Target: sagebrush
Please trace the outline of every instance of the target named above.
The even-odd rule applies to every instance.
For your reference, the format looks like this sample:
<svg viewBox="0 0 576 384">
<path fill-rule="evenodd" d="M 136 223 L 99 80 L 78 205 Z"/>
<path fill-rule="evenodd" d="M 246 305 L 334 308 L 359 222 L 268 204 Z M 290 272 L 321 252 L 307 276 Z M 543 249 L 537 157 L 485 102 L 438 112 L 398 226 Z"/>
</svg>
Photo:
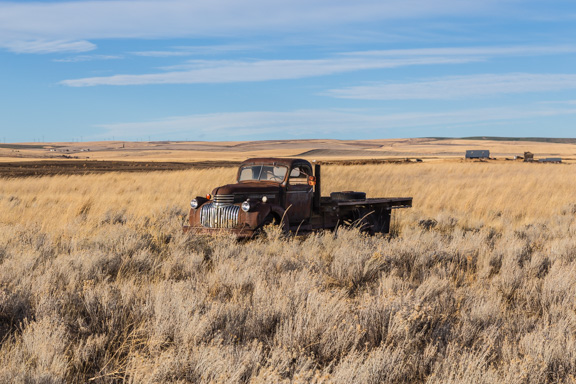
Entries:
<svg viewBox="0 0 576 384">
<path fill-rule="evenodd" d="M 338 167 L 325 167 L 323 182 L 326 190 L 366 190 L 369 196 L 414 196 L 415 207 L 406 213 L 396 212 L 392 236 L 365 237 L 354 229 L 292 237 L 272 228 L 260 239 L 241 243 L 230 237 L 189 237 L 180 233 L 190 198 L 233 180 L 234 170 L 226 169 L 146 174 L 115 174 L 2 180 L 0 186 L 0 382 L 52 383 L 69 382 L 193 383 L 202 382 L 272 382 L 361 383 L 402 382 L 451 383 L 532 383 L 573 382 L 576 375 L 576 204 L 569 178 L 574 166 L 468 163 Z"/>
</svg>

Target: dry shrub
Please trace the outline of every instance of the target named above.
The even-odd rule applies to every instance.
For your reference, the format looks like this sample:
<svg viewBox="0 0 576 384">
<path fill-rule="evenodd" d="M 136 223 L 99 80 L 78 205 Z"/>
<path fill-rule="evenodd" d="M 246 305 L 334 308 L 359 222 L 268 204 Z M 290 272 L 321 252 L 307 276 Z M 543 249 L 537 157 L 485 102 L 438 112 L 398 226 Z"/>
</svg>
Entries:
<svg viewBox="0 0 576 384">
<path fill-rule="evenodd" d="M 190 237 L 179 232 L 187 211 L 187 199 L 233 179 L 233 170 L 171 172 L 146 175 L 119 174 L 2 180 L 0 193 L 0 382 L 14 382 L 251 383 L 286 382 L 319 383 L 478 382 L 543 383 L 570 382 L 576 375 L 576 223 L 572 190 L 565 183 L 570 166 L 552 168 L 517 164 L 422 164 L 350 167 L 327 166 L 324 175 L 326 191 L 348 189 L 366 190 L 369 195 L 414 195 L 416 208 L 395 213 L 395 236 L 366 237 L 356 229 L 289 237 L 271 227 L 259 239 L 241 243 L 230 237 Z"/>
<path fill-rule="evenodd" d="M 0 351 L 0 378 L 2 382 L 64 383 L 68 372 L 68 360 L 65 354 L 69 341 L 65 326 L 57 319 L 46 318 L 39 321 L 30 321 L 26 320 L 21 323 L 23 330 L 21 334 L 15 337 L 11 343 L 4 343 Z"/>
</svg>

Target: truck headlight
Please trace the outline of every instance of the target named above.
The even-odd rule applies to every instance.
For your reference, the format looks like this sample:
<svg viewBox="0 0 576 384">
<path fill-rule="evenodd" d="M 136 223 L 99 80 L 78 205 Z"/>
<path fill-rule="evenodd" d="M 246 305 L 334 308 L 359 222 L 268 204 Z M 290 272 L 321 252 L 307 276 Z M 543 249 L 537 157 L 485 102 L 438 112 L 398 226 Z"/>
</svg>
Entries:
<svg viewBox="0 0 576 384">
<path fill-rule="evenodd" d="M 204 197 L 198 196 L 197 197 L 192 200 L 191 199 L 190 205 L 193 209 L 197 209 L 208 201 L 210 201 Z"/>
<path fill-rule="evenodd" d="M 249 212 L 252 208 L 252 206 L 251 202 L 247 200 L 242 203 L 241 208 L 244 212 Z"/>
</svg>

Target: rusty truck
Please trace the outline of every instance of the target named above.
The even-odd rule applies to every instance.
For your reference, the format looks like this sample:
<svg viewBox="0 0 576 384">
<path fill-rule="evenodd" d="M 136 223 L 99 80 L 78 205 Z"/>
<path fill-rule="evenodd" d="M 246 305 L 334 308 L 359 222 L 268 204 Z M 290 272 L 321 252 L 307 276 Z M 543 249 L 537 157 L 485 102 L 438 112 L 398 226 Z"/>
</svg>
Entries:
<svg viewBox="0 0 576 384">
<path fill-rule="evenodd" d="M 412 197 L 367 198 L 366 193 L 353 191 L 333 192 L 328 196 L 321 196 L 321 165 L 315 162 L 313 166 L 308 160 L 292 158 L 250 158 L 241 163 L 238 169 L 236 183 L 217 187 L 205 196 L 199 196 L 191 200 L 188 224 L 182 228 L 187 233 L 230 233 L 240 237 L 251 237 L 261 232 L 265 226 L 271 224 L 280 226 L 285 232 L 304 233 L 326 229 L 332 230 L 340 226 L 357 226 L 362 231 L 368 234 L 386 233 L 390 232 L 391 210 L 398 208 L 412 207 Z"/>
</svg>

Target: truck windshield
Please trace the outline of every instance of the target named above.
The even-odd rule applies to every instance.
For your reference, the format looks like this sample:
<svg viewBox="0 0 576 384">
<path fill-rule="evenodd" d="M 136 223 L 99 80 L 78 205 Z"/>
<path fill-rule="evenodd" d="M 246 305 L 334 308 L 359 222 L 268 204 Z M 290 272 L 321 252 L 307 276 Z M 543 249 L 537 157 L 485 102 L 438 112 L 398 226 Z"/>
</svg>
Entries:
<svg viewBox="0 0 576 384">
<path fill-rule="evenodd" d="M 238 182 L 249 181 L 274 181 L 280 183 L 284 181 L 288 168 L 284 166 L 262 165 L 253 165 L 249 166 L 243 166 L 240 171 Z"/>
</svg>

